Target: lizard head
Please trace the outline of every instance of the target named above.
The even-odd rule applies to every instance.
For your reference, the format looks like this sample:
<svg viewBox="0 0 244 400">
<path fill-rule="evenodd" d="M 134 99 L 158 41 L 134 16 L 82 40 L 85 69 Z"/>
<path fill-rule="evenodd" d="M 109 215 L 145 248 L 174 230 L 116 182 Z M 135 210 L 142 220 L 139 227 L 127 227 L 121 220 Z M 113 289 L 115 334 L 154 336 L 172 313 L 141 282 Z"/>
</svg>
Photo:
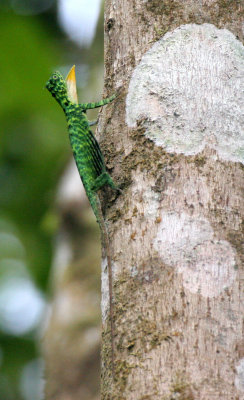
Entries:
<svg viewBox="0 0 244 400">
<path fill-rule="evenodd" d="M 46 87 L 52 95 L 52 96 L 56 98 L 57 101 L 61 103 L 66 97 L 67 99 L 67 88 L 66 83 L 60 72 L 56 71 L 57 72 L 54 72 L 46 84 Z"/>
</svg>

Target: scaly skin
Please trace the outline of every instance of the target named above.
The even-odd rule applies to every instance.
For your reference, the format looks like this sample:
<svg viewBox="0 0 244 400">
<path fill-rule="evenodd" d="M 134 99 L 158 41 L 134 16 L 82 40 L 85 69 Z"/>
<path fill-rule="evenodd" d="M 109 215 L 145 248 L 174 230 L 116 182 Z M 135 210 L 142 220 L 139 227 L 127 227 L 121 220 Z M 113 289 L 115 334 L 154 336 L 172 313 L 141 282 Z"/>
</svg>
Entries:
<svg viewBox="0 0 244 400">
<path fill-rule="evenodd" d="M 100 107 L 109 103 L 115 98 L 115 95 L 95 103 L 91 103 L 77 104 L 71 101 L 68 97 L 66 83 L 62 76 L 59 72 L 55 72 L 47 82 L 46 87 L 61 106 L 66 116 L 71 146 L 76 164 L 87 195 L 101 230 L 103 240 L 106 251 L 108 270 L 110 313 L 111 337 L 112 369 L 112 373 L 114 378 L 114 332 L 113 311 L 112 288 L 112 266 L 109 239 L 98 196 L 96 192 L 105 185 L 109 185 L 113 189 L 119 190 L 106 170 L 104 159 L 101 150 L 97 141 L 93 134 L 89 129 L 90 123 L 86 116 L 86 110 Z"/>
<path fill-rule="evenodd" d="M 66 83 L 62 76 L 59 72 L 55 72 L 47 82 L 46 87 L 61 106 L 66 116 L 71 146 L 76 164 L 87 195 L 99 225 L 101 226 L 101 216 L 98 208 L 96 192 L 105 185 L 108 185 L 112 188 L 118 190 L 112 179 L 106 170 L 104 159 L 98 143 L 92 132 L 89 128 L 89 122 L 85 113 L 87 109 L 91 109 L 103 106 L 114 100 L 115 95 L 108 98 L 104 99 L 99 102 L 91 103 L 75 104 L 69 100 L 67 92 Z"/>
</svg>

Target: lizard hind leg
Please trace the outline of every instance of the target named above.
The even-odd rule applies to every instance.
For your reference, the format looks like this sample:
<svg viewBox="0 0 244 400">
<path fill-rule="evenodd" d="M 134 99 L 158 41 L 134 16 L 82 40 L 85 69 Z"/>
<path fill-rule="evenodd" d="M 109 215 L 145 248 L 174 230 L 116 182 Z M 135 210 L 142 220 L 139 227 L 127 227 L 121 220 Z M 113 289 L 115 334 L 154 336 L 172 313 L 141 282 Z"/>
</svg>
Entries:
<svg viewBox="0 0 244 400">
<path fill-rule="evenodd" d="M 103 186 L 107 185 L 111 187 L 112 189 L 120 191 L 120 189 L 116 186 L 108 172 L 104 171 L 102 174 L 97 177 L 93 185 L 92 190 L 97 191 L 103 187 Z"/>
<path fill-rule="evenodd" d="M 97 124 L 98 122 L 98 118 L 96 120 L 92 121 L 90 121 L 88 122 L 89 126 L 93 126 Z"/>
</svg>

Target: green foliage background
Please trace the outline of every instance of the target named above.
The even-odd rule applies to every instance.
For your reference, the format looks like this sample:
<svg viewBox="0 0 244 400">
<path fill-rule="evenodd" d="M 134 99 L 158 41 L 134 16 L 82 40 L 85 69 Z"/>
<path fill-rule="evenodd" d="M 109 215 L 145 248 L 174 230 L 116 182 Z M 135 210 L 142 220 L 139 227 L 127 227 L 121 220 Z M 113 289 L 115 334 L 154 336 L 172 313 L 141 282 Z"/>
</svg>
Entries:
<svg viewBox="0 0 244 400">
<path fill-rule="evenodd" d="M 6 271 L 4 261 L 8 259 L 21 261 L 26 265 L 37 288 L 47 297 L 50 267 L 52 258 L 52 241 L 58 226 L 58 217 L 55 211 L 55 194 L 59 179 L 70 157 L 70 152 L 64 116 L 44 87 L 51 73 L 62 64 L 68 68 L 77 62 L 87 64 L 90 72 L 88 79 L 94 90 L 97 85 L 101 88 L 103 47 L 102 16 L 92 49 L 78 49 L 61 31 L 56 20 L 56 6 L 41 14 L 33 16 L 23 16 L 15 14 L 7 1 L 0 4 L 0 25 L 1 29 L 0 48 L 0 281 Z M 39 333 L 34 331 L 24 335 L 12 335 L 0 329 L 0 400 L 23 400 L 19 387 L 21 373 L 26 363 L 38 357 L 38 345 L 36 339 Z M 1 242 L 1 232 L 13 235 L 19 239 L 14 245 L 13 241 Z M 97 99 L 84 99 L 85 102 Z"/>
</svg>

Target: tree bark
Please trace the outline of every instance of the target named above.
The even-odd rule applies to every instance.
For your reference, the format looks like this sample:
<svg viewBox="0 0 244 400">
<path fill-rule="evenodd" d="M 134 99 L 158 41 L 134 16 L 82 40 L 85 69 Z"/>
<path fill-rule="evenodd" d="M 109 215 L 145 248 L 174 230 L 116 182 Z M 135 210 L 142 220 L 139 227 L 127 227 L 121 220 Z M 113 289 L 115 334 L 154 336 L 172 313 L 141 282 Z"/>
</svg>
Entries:
<svg viewBox="0 0 244 400">
<path fill-rule="evenodd" d="M 111 372 L 111 343 L 106 258 L 103 259 L 102 288 L 103 339 L 102 348 L 102 399 L 152 400 L 189 399 L 244 399 L 243 278 L 244 209 L 243 192 L 244 187 L 243 84 L 244 61 L 242 20 L 244 15 L 243 2 L 234 0 L 187 0 L 183 2 L 168 0 L 125 0 L 118 2 L 107 0 L 105 10 L 105 95 L 119 92 L 117 99 L 101 113 L 98 132 L 108 167 L 116 183 L 122 187 L 123 192 L 119 197 L 107 190 L 103 202 L 110 238 L 110 251 L 113 262 L 113 293 L 115 338 L 115 377 Z"/>
</svg>

